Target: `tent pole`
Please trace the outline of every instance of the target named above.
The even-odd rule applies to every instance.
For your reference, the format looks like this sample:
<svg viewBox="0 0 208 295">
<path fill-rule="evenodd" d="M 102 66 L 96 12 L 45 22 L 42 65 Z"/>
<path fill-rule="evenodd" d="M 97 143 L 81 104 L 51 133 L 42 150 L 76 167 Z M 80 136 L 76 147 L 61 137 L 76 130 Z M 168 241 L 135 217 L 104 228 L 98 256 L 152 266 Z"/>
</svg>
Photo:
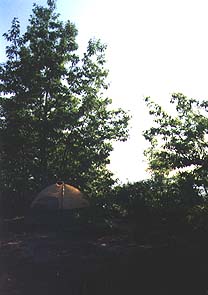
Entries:
<svg viewBox="0 0 208 295">
<path fill-rule="evenodd" d="M 61 188 L 61 211 L 63 211 L 63 205 L 64 191 L 64 181 Z"/>
<path fill-rule="evenodd" d="M 61 215 L 61 219 L 60 217 L 61 226 L 63 223 L 63 201 L 65 189 L 65 185 L 63 181 L 61 189 L 61 209 L 60 207 L 61 213 L 60 211 Z"/>
</svg>

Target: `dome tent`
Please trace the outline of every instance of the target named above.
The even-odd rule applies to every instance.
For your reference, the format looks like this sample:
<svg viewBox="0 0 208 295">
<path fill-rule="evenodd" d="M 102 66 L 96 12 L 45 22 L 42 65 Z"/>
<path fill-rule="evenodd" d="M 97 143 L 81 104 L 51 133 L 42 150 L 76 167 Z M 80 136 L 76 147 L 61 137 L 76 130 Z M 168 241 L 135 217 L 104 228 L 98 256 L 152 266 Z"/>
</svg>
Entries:
<svg viewBox="0 0 208 295">
<path fill-rule="evenodd" d="M 55 210 L 66 210 L 77 209 L 87 207 L 89 206 L 89 202 L 85 199 L 83 193 L 81 192 L 76 188 L 70 185 L 63 182 L 57 182 L 57 183 L 49 186 L 42 190 L 36 197 L 33 201 L 31 205 L 32 210 L 33 209 Z"/>
</svg>

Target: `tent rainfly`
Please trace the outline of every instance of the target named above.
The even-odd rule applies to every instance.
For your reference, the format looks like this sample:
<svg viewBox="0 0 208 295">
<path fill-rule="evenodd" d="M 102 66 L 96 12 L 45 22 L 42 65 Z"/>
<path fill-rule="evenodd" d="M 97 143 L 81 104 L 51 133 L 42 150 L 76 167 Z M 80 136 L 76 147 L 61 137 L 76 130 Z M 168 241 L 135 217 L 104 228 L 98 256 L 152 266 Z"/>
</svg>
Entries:
<svg viewBox="0 0 208 295">
<path fill-rule="evenodd" d="M 67 209 L 75 209 L 87 207 L 89 206 L 89 202 L 85 199 L 83 193 L 82 193 L 76 188 L 63 182 L 57 182 L 57 183 L 49 186 L 42 190 L 36 197 L 32 203 L 31 206 L 32 209 L 38 209 L 55 210 L 62 209 L 60 210 Z"/>
</svg>

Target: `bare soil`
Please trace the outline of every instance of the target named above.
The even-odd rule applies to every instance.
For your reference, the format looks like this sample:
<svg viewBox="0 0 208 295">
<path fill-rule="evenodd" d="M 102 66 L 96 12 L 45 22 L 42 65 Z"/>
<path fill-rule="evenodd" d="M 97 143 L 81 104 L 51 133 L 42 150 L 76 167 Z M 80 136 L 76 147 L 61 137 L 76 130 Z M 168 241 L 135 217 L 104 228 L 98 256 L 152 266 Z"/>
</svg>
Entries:
<svg viewBox="0 0 208 295">
<path fill-rule="evenodd" d="M 65 230 L 56 230 L 41 228 L 31 231 L 15 231 L 7 230 L 2 232 L 0 240 L 0 295 L 80 295 L 125 294 L 184 295 L 188 294 L 203 295 L 208 294 L 208 250 L 206 242 L 199 239 L 191 239 L 184 236 L 168 238 L 165 232 L 149 232 L 140 237 L 134 235 L 134 225 L 130 224 L 120 223 L 108 230 L 98 227 L 92 229 L 80 226 Z"/>
</svg>

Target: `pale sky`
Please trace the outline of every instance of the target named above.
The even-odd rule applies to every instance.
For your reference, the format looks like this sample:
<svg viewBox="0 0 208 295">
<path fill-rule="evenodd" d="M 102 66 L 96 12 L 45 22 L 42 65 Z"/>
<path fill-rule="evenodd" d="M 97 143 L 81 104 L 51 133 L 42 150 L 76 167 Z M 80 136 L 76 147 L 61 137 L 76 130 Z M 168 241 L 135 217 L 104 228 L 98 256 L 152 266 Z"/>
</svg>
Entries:
<svg viewBox="0 0 208 295">
<path fill-rule="evenodd" d="M 130 111 L 131 116 L 132 114 L 130 137 L 126 143 L 116 143 L 114 151 L 111 156 L 111 169 L 122 182 L 140 180 L 147 177 L 145 158 L 143 152 L 147 145 L 142 136 L 142 131 L 150 125 L 150 118 L 143 102 L 144 96 L 149 96 L 157 102 L 167 107 L 171 92 L 181 92 L 188 96 L 197 98 L 206 99 L 208 94 L 207 74 L 208 70 L 208 41 L 207 34 L 208 24 L 207 9 L 208 5 L 207 0 L 132 0 L 125 1 L 119 0 L 57 0 L 57 10 L 61 15 L 62 20 L 70 20 L 74 22 L 79 32 L 77 41 L 82 49 L 86 48 L 87 42 L 92 37 L 99 38 L 108 45 L 107 55 L 109 74 L 110 87 L 107 95 L 113 99 L 113 105 Z M 46 0 L 35 1 L 31 0 L 0 0 L 0 35 L 10 28 L 11 21 L 15 15 L 20 19 L 24 32 L 28 17 L 31 12 L 33 2 L 45 4 Z M 5 45 L 1 40 L 0 47 L 1 56 Z"/>
</svg>

